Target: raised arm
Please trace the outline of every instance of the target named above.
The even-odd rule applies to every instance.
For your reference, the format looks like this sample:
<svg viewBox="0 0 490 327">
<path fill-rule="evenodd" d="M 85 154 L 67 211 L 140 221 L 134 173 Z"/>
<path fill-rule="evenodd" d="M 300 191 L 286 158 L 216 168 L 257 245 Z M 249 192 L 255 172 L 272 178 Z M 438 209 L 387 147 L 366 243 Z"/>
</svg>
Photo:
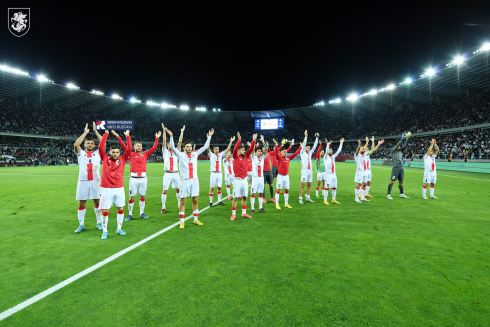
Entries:
<svg viewBox="0 0 490 327">
<path fill-rule="evenodd" d="M 239 133 L 237 134 L 238 136 L 238 140 L 234 148 L 232 155 L 233 159 L 237 160 L 238 158 L 238 150 L 241 143 L 241 137 Z"/>
<path fill-rule="evenodd" d="M 314 144 L 311 150 L 310 149 L 311 153 L 315 153 L 313 152 L 315 151 L 317 146 L 318 146 L 318 140 L 319 134 L 317 133 L 315 133 L 315 137 L 316 136 Z M 306 147 L 306 142 L 305 145 Z"/>
<path fill-rule="evenodd" d="M 356 155 L 359 154 L 360 149 L 361 145 L 361 141 L 359 139 L 358 141 L 358 145 L 356 149 Z"/>
<path fill-rule="evenodd" d="M 102 138 L 102 137 L 99 133 L 96 128 L 96 125 L 94 121 L 93 124 L 93 130 L 95 134 L 99 141 L 100 142 Z"/>
<path fill-rule="evenodd" d="M 131 138 L 129 135 L 129 130 L 126 130 L 124 133 L 125 136 L 126 135 L 127 146 L 126 143 L 125 145 L 121 138 L 115 131 L 111 131 L 112 134 L 117 137 L 117 139 L 119 143 L 124 150 L 126 153 L 126 151 L 131 152 L 132 150 Z"/>
<path fill-rule="evenodd" d="M 102 138 L 99 144 L 99 154 L 102 160 L 104 160 L 105 157 L 107 157 L 105 147 L 107 139 L 109 135 L 109 131 L 107 130 L 106 130 L 103 137 Z"/>
<path fill-rule="evenodd" d="M 146 151 L 147 156 L 149 156 L 154 153 L 154 152 L 157 148 L 159 140 L 160 135 L 161 137 L 161 133 L 160 131 L 155 134 L 155 141 L 153 147 Z"/>
<path fill-rule="evenodd" d="M 384 139 L 377 142 L 379 143 L 375 146 L 373 147 L 372 145 L 370 153 L 374 153 L 380 146 L 380 145 L 384 143 Z M 374 146 L 374 136 L 372 142 L 373 144 Z"/>
<path fill-rule="evenodd" d="M 341 151 L 343 146 L 344 139 L 343 137 L 340 141 L 340 144 L 338 149 L 334 155 L 333 154 L 333 158 L 335 158 L 339 155 Z"/>
<path fill-rule="evenodd" d="M 162 150 L 162 154 L 163 152 L 166 148 L 166 133 L 165 128 L 163 123 L 162 122 L 162 127 L 163 133 L 162 131 L 163 137 Z"/>
<path fill-rule="evenodd" d="M 293 159 L 302 151 L 304 150 L 302 150 L 304 147 L 304 143 L 303 145 L 299 145 L 301 146 L 296 150 L 297 151 L 288 157 L 290 161 L 291 160 Z"/>
<path fill-rule="evenodd" d="M 365 146 L 364 146 L 367 152 L 369 142 L 369 138 L 366 136 L 365 140 L 366 140 Z"/>
<path fill-rule="evenodd" d="M 436 141 L 434 138 L 434 142 L 435 154 L 438 155 L 439 153 L 439 148 L 437 144 L 436 145 Z"/>
<path fill-rule="evenodd" d="M 214 129 L 212 128 L 208 133 L 208 137 L 206 142 L 205 145 L 198 150 L 197 149 L 196 153 L 198 156 L 205 151 L 209 147 L 211 138 L 214 133 Z"/>
<path fill-rule="evenodd" d="M 307 131 L 306 129 L 304 133 L 305 137 L 303 142 L 304 146 L 300 146 L 300 153 L 303 154 L 305 150 L 304 150 L 306 146 L 307 142 L 307 138 L 308 134 L 307 135 Z"/>
<path fill-rule="evenodd" d="M 86 124 L 84 131 L 84 133 L 75 141 L 74 145 L 74 149 L 75 153 L 79 154 L 81 150 L 80 146 L 87 134 L 89 133 L 88 124 Z"/>
<path fill-rule="evenodd" d="M 326 147 L 324 156 L 324 160 L 326 160 L 328 155 L 329 155 L 329 151 L 330 147 L 331 144 L 326 140 L 328 139 L 325 139 L 326 143 Z"/>
<path fill-rule="evenodd" d="M 320 141 L 319 146 L 319 147 L 316 154 L 316 160 L 319 161 L 320 157 L 321 149 L 322 145 Z"/>
<path fill-rule="evenodd" d="M 403 139 L 399 141 L 390 151 L 391 154 L 395 152 L 400 145 L 401 147 L 402 142 L 403 144 L 404 139 Z"/>
<path fill-rule="evenodd" d="M 229 151 L 230 151 L 232 144 L 235 140 L 235 136 L 234 135 L 231 139 L 230 137 L 230 142 L 228 146 L 225 150 L 224 152 L 225 154 Z"/>
<path fill-rule="evenodd" d="M 175 145 L 173 139 L 173 133 L 169 130 L 166 127 L 166 131 L 169 135 L 170 139 L 170 145 L 172 150 L 177 157 L 182 161 L 183 155 L 180 151 L 175 148 Z"/>
<path fill-rule="evenodd" d="M 248 150 L 247 151 L 245 156 L 248 158 L 254 150 L 255 148 L 255 144 L 257 136 L 257 134 L 253 134 L 253 140 Z"/>
<path fill-rule="evenodd" d="M 181 150 L 182 140 L 183 142 L 183 137 L 185 129 L 185 124 L 181 130 L 181 133 L 179 137 L 179 141 L 177 147 L 179 152 Z"/>
</svg>

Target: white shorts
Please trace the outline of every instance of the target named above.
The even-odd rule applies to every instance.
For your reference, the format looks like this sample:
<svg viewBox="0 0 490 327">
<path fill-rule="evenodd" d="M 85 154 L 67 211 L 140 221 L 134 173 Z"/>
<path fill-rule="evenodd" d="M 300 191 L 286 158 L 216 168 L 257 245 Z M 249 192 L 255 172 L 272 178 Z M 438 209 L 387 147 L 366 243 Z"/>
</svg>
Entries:
<svg viewBox="0 0 490 327">
<path fill-rule="evenodd" d="M 251 171 L 247 172 L 247 179 L 249 179 L 251 181 L 253 177 L 253 173 L 254 172 Z"/>
<path fill-rule="evenodd" d="M 110 209 L 113 204 L 117 207 L 124 207 L 125 203 L 124 187 L 118 188 L 108 188 L 100 187 L 100 197 L 99 210 Z"/>
<path fill-rule="evenodd" d="M 84 181 L 80 181 L 79 179 L 77 186 L 76 196 L 76 200 L 81 201 L 79 200 L 98 199 L 100 198 L 100 180 Z"/>
<path fill-rule="evenodd" d="M 136 178 L 130 177 L 129 184 L 129 196 L 135 196 L 138 192 L 140 196 L 144 196 L 146 195 L 147 187 L 147 179 L 146 177 L 140 178 Z"/>
<path fill-rule="evenodd" d="M 306 169 L 302 169 L 301 172 L 301 182 L 304 183 L 311 183 L 313 179 L 312 175 L 313 175 L 311 168 L 310 170 Z"/>
<path fill-rule="evenodd" d="M 234 181 L 234 175 L 225 175 L 225 184 L 228 185 L 232 185 Z"/>
<path fill-rule="evenodd" d="M 277 177 L 276 188 L 279 190 L 283 188 L 287 190 L 289 190 L 290 183 L 289 176 L 290 175 L 281 175 L 279 173 Z"/>
<path fill-rule="evenodd" d="M 194 197 L 199 196 L 199 181 L 196 177 L 191 179 L 187 179 L 181 180 L 181 184 L 179 196 L 181 198 Z"/>
<path fill-rule="evenodd" d="M 211 172 L 210 175 L 210 188 L 218 187 L 221 188 L 222 186 L 222 173 L 220 172 Z"/>
<path fill-rule="evenodd" d="M 321 181 L 325 180 L 325 174 L 327 173 L 323 172 L 317 172 L 317 181 Z"/>
<path fill-rule="evenodd" d="M 371 169 L 368 170 L 367 171 L 366 169 L 365 174 L 367 178 L 367 181 L 370 182 L 371 182 L 372 178 L 372 173 Z"/>
<path fill-rule="evenodd" d="M 367 183 L 367 174 L 366 176 L 365 171 L 357 170 L 356 169 L 356 173 L 355 177 L 354 182 L 359 183 Z"/>
<path fill-rule="evenodd" d="M 251 194 L 260 193 L 264 193 L 264 177 L 253 177 L 252 179 L 251 190 Z"/>
<path fill-rule="evenodd" d="M 236 198 L 241 197 L 239 196 L 246 197 L 248 196 L 248 186 L 247 182 L 248 176 L 247 179 L 235 178 L 233 184 L 233 197 Z"/>
<path fill-rule="evenodd" d="M 180 189 L 180 177 L 178 172 L 165 172 L 164 176 L 163 177 L 163 190 L 166 191 L 168 190 L 170 185 L 171 185 L 173 189 Z"/>
<path fill-rule="evenodd" d="M 436 172 L 424 172 L 423 181 L 423 183 L 431 183 L 435 184 L 437 179 L 437 175 Z"/>
<path fill-rule="evenodd" d="M 325 188 L 337 188 L 337 177 L 335 173 L 333 174 L 331 174 L 325 173 L 326 177 L 325 178 Z"/>
</svg>

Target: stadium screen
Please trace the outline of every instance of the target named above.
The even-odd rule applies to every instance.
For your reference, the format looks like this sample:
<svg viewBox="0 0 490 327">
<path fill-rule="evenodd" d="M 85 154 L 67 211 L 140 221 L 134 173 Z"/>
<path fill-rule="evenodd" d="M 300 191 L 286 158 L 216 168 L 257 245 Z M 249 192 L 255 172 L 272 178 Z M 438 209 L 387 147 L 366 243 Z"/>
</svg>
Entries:
<svg viewBox="0 0 490 327">
<path fill-rule="evenodd" d="M 255 129 L 267 130 L 280 129 L 284 129 L 284 119 L 282 118 L 280 119 L 256 119 L 255 122 Z"/>
</svg>

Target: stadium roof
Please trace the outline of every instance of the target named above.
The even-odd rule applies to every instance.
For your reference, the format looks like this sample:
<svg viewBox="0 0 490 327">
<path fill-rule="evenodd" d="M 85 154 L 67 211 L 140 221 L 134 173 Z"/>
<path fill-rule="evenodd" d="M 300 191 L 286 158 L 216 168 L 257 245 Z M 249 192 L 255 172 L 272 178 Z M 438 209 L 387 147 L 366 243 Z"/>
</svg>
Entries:
<svg viewBox="0 0 490 327">
<path fill-rule="evenodd" d="M 474 52 L 466 58 L 462 57 L 450 63 L 445 64 L 440 68 L 436 67 L 428 74 L 413 76 L 400 83 L 392 84 L 381 89 L 375 89 L 363 94 L 353 94 L 347 98 L 321 102 L 311 106 L 263 111 L 234 111 L 206 111 L 202 108 L 190 109 L 149 101 L 145 102 L 135 99 L 127 100 L 115 95 L 105 95 L 98 91 L 90 91 L 81 90 L 73 84 L 59 85 L 41 76 L 34 78 L 27 73 L 4 66 L 0 66 L 0 98 L 14 98 L 23 102 L 54 106 L 64 109 L 81 110 L 100 114 L 101 119 L 125 118 L 148 119 L 160 121 L 191 124 L 200 122 L 211 123 L 218 121 L 229 124 L 242 123 L 251 123 L 254 119 L 285 118 L 291 121 L 315 120 L 323 116 L 333 117 L 349 115 L 367 110 L 376 111 L 383 111 L 410 105 L 414 106 L 461 96 L 476 91 L 490 88 L 489 46 Z"/>
</svg>

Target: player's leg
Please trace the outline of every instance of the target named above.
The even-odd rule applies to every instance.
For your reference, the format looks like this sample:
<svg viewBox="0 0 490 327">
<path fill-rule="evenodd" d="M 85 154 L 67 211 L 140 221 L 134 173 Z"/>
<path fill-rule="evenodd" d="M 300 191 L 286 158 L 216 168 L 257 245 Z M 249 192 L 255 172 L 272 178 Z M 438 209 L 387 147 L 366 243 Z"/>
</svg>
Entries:
<svg viewBox="0 0 490 327">
<path fill-rule="evenodd" d="M 137 192 L 135 178 L 130 177 L 129 182 L 129 191 L 128 210 L 128 216 L 126 219 L 126 221 L 128 221 L 132 219 L 132 214 L 134 206 L 134 200 Z"/>
<path fill-rule="evenodd" d="M 265 202 L 264 194 L 265 188 L 265 181 L 266 180 L 262 179 L 259 184 L 258 190 L 259 194 L 259 211 L 262 212 L 267 212 L 263 209 L 263 205 Z"/>
<path fill-rule="evenodd" d="M 391 176 L 391 180 L 388 186 L 387 196 L 387 200 L 388 199 L 392 200 L 391 194 L 392 188 L 397 178 L 398 174 L 398 168 L 393 167 L 392 169 Z"/>
<path fill-rule="evenodd" d="M 431 175 L 430 192 L 430 198 L 434 199 L 438 199 L 439 198 L 434 195 L 436 181 L 437 177 L 436 173 L 431 173 L 432 177 Z"/>
<path fill-rule="evenodd" d="M 192 199 L 193 220 L 193 224 L 195 224 L 202 227 L 203 223 L 199 221 L 199 216 L 198 218 L 199 213 L 198 204 L 198 196 L 194 196 L 190 199 Z"/>
<path fill-rule="evenodd" d="M 122 188 L 111 189 L 114 193 L 114 204 L 116 205 L 117 209 L 117 227 L 116 234 L 123 236 L 127 234 L 122 230 L 122 227 L 124 219 L 124 212 L 125 198 L 124 187 L 120 187 Z"/>
<path fill-rule="evenodd" d="M 279 200 L 280 190 L 282 186 L 282 175 L 278 175 L 276 181 L 276 193 L 275 195 L 276 209 L 281 209 L 279 205 Z"/>
<path fill-rule="evenodd" d="M 247 185 L 244 185 L 244 190 L 245 192 L 242 199 L 242 213 L 241 217 L 246 218 L 252 218 L 251 216 L 247 214 L 247 203 L 248 189 Z"/>
<path fill-rule="evenodd" d="M 312 170 L 307 170 L 306 173 L 306 201 L 311 202 L 315 202 L 311 200 L 310 196 L 312 180 L 313 175 L 312 174 Z"/>
<path fill-rule="evenodd" d="M 78 216 L 79 226 L 75 231 L 75 233 L 79 233 L 83 230 L 85 229 L 84 222 L 85 215 L 86 211 L 86 200 L 79 200 L 78 207 Z"/>
<path fill-rule="evenodd" d="M 422 195 L 422 199 L 428 199 L 426 195 L 427 188 L 430 182 L 430 177 L 428 176 L 428 172 L 424 172 L 423 180 Z"/>
<path fill-rule="evenodd" d="M 255 214 L 255 194 L 257 191 L 257 178 L 255 177 L 253 177 L 251 187 L 250 194 L 251 212 L 253 214 Z"/>
<path fill-rule="evenodd" d="M 324 205 L 329 205 L 328 200 L 328 194 L 330 189 L 331 183 L 331 176 L 332 175 L 324 173 L 326 174 L 323 186 L 323 191 L 324 201 Z"/>
<path fill-rule="evenodd" d="M 101 212 L 99 209 L 99 199 L 93 199 L 94 205 L 94 212 L 96 216 L 96 220 L 97 222 L 96 226 L 98 230 L 102 230 L 102 218 Z M 99 192 L 99 197 L 100 195 L 100 190 Z"/>
<path fill-rule="evenodd" d="M 167 173 L 165 173 L 163 177 L 163 190 L 161 196 L 162 207 L 161 214 L 164 214 L 166 210 L 166 203 L 169 185 L 171 183 L 167 180 L 170 180 L 166 177 L 167 175 Z"/>
<path fill-rule="evenodd" d="M 222 181 L 223 183 L 222 177 L 222 173 L 219 173 L 217 177 L 217 191 L 218 201 L 218 205 L 224 206 L 226 204 L 222 203 L 222 191 L 221 193 L 222 185 Z"/>
<path fill-rule="evenodd" d="M 369 192 L 370 192 L 370 188 L 372 176 L 372 173 L 370 169 L 367 174 L 367 183 L 365 189 L 366 187 L 366 192 L 365 197 L 369 197 L 372 198 L 372 197 Z"/>
<path fill-rule="evenodd" d="M 172 189 L 173 187 L 176 191 L 176 196 L 178 207 L 179 208 L 180 203 L 180 190 L 181 184 L 180 177 L 178 173 L 174 173 L 173 175 L 174 175 L 171 181 Z M 178 212 L 179 210 L 178 208 Z"/>
<path fill-rule="evenodd" d="M 239 191 L 239 185 L 240 179 L 235 178 L 233 181 L 233 190 L 232 194 L 233 198 L 232 205 L 232 214 L 230 218 L 232 221 L 236 218 L 236 214 L 237 204 L 238 198 L 240 194 Z"/>
<path fill-rule="evenodd" d="M 210 207 L 212 207 L 214 195 L 214 191 L 216 184 L 215 173 L 211 172 L 210 173 L 210 189 L 209 193 Z"/>
<path fill-rule="evenodd" d="M 301 178 L 301 182 L 299 190 L 299 202 L 300 204 L 304 204 L 302 195 L 305 184 L 303 181 L 303 178 Z"/>
<path fill-rule="evenodd" d="M 289 196 L 290 182 L 289 175 L 285 175 L 287 176 L 284 176 L 284 180 L 283 185 L 284 191 L 285 207 L 291 209 L 292 207 L 288 204 Z"/>
<path fill-rule="evenodd" d="M 404 169 L 402 168 L 399 173 L 398 178 L 399 183 L 400 197 L 403 198 L 410 198 L 404 194 L 403 182 L 404 180 Z"/>
<path fill-rule="evenodd" d="M 332 180 L 330 185 L 332 190 L 332 203 L 335 204 L 340 204 L 340 202 L 336 201 L 337 189 L 337 178 L 335 173 L 332 177 Z"/>
<path fill-rule="evenodd" d="M 144 214 L 144 212 L 146 201 L 145 194 L 146 196 L 147 186 L 147 179 L 146 177 L 144 178 L 140 178 L 139 186 L 138 188 L 138 192 L 140 196 L 139 202 L 140 208 L 140 213 L 139 217 L 142 218 L 149 218 L 148 216 Z"/>
</svg>

